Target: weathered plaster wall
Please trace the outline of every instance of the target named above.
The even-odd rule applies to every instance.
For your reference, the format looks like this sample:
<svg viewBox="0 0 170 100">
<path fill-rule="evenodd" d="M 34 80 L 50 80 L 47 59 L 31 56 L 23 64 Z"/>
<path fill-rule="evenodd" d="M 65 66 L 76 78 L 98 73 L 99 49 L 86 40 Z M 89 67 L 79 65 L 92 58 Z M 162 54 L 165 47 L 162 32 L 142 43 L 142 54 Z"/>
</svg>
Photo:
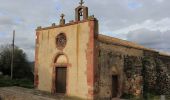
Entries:
<svg viewBox="0 0 170 100">
<path fill-rule="evenodd" d="M 93 98 L 93 91 L 94 79 L 93 75 L 94 67 L 93 69 L 94 63 L 94 50 L 95 40 L 94 38 L 96 33 L 98 32 L 96 28 L 97 24 L 95 20 L 91 20 L 87 21 L 78 23 L 74 23 L 71 25 L 65 25 L 65 27 L 56 27 L 47 29 L 43 29 L 37 30 L 36 49 L 36 53 L 35 70 L 36 68 L 35 74 L 37 74 L 35 78 L 35 79 L 39 81 L 37 83 L 40 90 L 52 92 L 54 87 L 52 82 L 54 81 L 53 78 L 56 75 L 53 75 L 55 64 L 54 60 L 58 55 L 59 54 L 63 54 L 67 57 L 68 61 L 67 72 L 67 95 L 73 96 L 77 96 L 83 98 L 89 99 Z M 62 50 L 58 50 L 56 47 L 55 41 L 55 37 L 61 33 L 65 33 L 67 38 L 67 42 L 66 47 Z"/>
</svg>

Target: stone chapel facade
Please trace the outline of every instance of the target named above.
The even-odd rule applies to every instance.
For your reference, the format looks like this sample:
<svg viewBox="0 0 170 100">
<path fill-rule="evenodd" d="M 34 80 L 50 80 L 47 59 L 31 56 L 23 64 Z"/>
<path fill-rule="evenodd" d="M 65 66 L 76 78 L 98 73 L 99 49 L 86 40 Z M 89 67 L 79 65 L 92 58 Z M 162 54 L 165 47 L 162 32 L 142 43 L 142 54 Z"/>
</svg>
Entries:
<svg viewBox="0 0 170 100">
<path fill-rule="evenodd" d="M 82 0 L 80 4 L 75 10 L 75 20 L 65 24 L 64 14 L 61 15 L 60 24 L 56 25 L 55 23 L 48 27 L 43 28 L 39 26 L 36 30 L 36 39 L 35 62 L 35 79 L 34 83 L 37 89 L 53 93 L 59 93 L 64 94 L 70 96 L 74 96 L 79 97 L 84 99 L 97 100 L 103 98 L 108 99 L 116 97 L 120 97 L 124 94 L 143 95 L 143 83 L 145 79 L 142 73 L 144 68 L 157 73 L 156 69 L 158 66 L 163 66 L 159 68 L 164 68 L 166 73 L 169 73 L 170 69 L 170 56 L 158 52 L 141 46 L 134 43 L 103 35 L 100 35 L 98 30 L 98 20 L 92 16 L 88 16 L 88 8 L 82 5 L 83 3 Z M 156 79 L 152 79 L 153 73 L 148 73 L 151 78 L 148 82 L 151 88 L 154 85 L 156 85 Z M 162 65 L 156 62 L 161 62 Z"/>
</svg>

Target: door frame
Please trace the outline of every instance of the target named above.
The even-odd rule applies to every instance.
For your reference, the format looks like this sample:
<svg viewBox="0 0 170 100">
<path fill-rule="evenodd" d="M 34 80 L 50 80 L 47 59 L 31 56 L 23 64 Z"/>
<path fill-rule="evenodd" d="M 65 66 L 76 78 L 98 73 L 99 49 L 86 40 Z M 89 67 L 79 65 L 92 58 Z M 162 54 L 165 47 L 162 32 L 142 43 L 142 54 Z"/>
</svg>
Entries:
<svg viewBox="0 0 170 100">
<path fill-rule="evenodd" d="M 58 64 L 54 67 L 53 68 L 52 84 L 52 88 L 51 92 L 54 93 L 56 93 L 56 71 L 57 67 L 62 68 L 62 67 L 66 68 L 66 92 L 64 93 L 58 93 L 56 94 L 61 94 L 65 95 L 68 94 L 68 78 L 69 74 L 68 76 L 69 67 L 68 69 L 68 64 Z"/>
<path fill-rule="evenodd" d="M 54 92 L 57 94 L 66 94 L 67 92 L 67 76 L 68 76 L 67 72 L 68 74 L 67 70 L 68 70 L 67 66 L 66 66 L 62 65 L 64 66 L 59 66 L 55 67 L 55 84 L 54 82 L 55 88 L 54 86 L 55 90 Z M 57 74 L 57 68 L 66 68 L 66 77 L 65 81 L 66 79 L 66 84 L 65 89 L 66 87 L 65 93 L 57 93 L 56 89 L 57 87 L 56 83 L 57 77 L 56 78 Z"/>
<path fill-rule="evenodd" d="M 119 92 L 119 76 L 117 75 L 112 75 L 111 79 L 112 77 L 111 81 L 112 79 L 112 91 L 111 89 L 112 93 L 112 98 L 117 98 L 116 97 L 118 96 Z M 114 97 L 113 94 L 113 77 L 114 77 L 118 78 L 116 79 L 117 83 L 116 81 L 117 87 L 117 91 L 116 89 L 117 93 L 115 95 L 117 96 Z"/>
<path fill-rule="evenodd" d="M 67 68 L 66 75 L 66 91 L 65 95 L 69 94 L 68 93 L 68 91 L 69 83 L 68 85 L 69 80 L 68 82 L 69 78 L 69 69 L 71 68 L 68 68 L 72 66 L 71 65 L 69 62 L 68 57 L 65 53 L 61 52 L 58 52 L 58 54 L 57 52 L 53 58 L 51 65 L 52 69 L 52 76 L 51 89 L 51 93 L 56 93 L 55 86 L 56 88 L 55 84 L 56 78 L 56 67 L 66 67 Z M 62 63 L 57 63 L 57 60 L 59 56 L 60 56 L 63 55 L 66 57 L 67 61 L 68 62 Z"/>
</svg>

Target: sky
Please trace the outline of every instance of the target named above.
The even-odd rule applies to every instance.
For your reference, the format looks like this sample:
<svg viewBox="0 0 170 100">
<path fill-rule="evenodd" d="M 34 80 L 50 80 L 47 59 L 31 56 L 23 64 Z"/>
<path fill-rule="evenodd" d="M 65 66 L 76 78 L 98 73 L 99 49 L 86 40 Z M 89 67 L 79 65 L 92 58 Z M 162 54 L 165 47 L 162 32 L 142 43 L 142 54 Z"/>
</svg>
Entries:
<svg viewBox="0 0 170 100">
<path fill-rule="evenodd" d="M 89 14 L 95 16 L 99 21 L 99 30 L 100 34 L 102 34 L 118 38 L 123 39 L 137 43 L 146 47 L 161 51 L 162 52 L 170 53 L 170 9 L 170 0 L 84 0 L 85 4 L 84 5 L 89 7 Z M 45 27 L 49 26 L 53 23 L 59 24 L 60 14 L 64 12 L 66 21 L 74 20 L 75 14 L 74 10 L 79 4 L 79 0 L 0 0 L 0 45 L 7 44 L 11 44 L 12 40 L 12 32 L 15 28 L 16 32 L 16 45 L 23 49 L 27 54 L 29 60 L 32 61 L 34 60 L 35 36 L 35 29 L 39 26 Z"/>
</svg>

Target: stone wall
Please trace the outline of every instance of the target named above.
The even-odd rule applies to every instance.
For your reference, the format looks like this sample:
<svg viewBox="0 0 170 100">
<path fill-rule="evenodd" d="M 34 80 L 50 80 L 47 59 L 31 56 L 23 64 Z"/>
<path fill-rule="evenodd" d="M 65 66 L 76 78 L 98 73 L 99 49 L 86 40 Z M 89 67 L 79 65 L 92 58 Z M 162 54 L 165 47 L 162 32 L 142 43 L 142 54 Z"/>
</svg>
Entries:
<svg viewBox="0 0 170 100">
<path fill-rule="evenodd" d="M 170 95 L 170 57 L 168 56 L 163 55 L 159 55 L 158 59 L 157 60 L 157 82 L 159 86 L 157 89 L 157 93 L 159 94 Z"/>
<path fill-rule="evenodd" d="M 169 65 L 170 57 L 163 55 L 161 55 L 157 52 L 151 52 L 145 51 L 145 55 L 143 61 L 143 74 L 144 80 L 143 84 L 144 88 L 144 93 L 148 94 L 146 93 L 161 95 L 170 95 L 170 76 L 169 69 L 168 71 Z"/>
<path fill-rule="evenodd" d="M 113 75 L 117 75 L 118 77 L 118 90 L 117 97 L 121 97 L 124 93 L 129 94 L 131 93 L 135 95 L 140 95 L 142 90 L 141 84 L 142 80 L 141 74 L 142 66 L 142 60 L 141 62 L 143 52 L 140 50 L 118 46 L 111 45 L 103 43 L 100 42 L 99 46 L 98 61 L 98 65 L 97 76 L 98 80 L 96 90 L 97 93 L 99 98 L 106 99 L 112 98 L 112 77 Z M 129 70 L 131 74 L 132 69 L 134 73 L 133 73 L 128 77 Z"/>
<path fill-rule="evenodd" d="M 125 78 L 124 82 L 125 86 L 124 87 L 124 92 L 122 93 L 127 94 L 131 94 L 136 96 L 140 96 L 141 95 L 143 90 L 142 87 L 142 80 L 143 82 L 142 72 L 143 68 L 142 67 L 142 58 L 140 57 L 130 56 L 128 56 L 124 58 L 124 68 Z"/>
<path fill-rule="evenodd" d="M 140 97 L 148 93 L 165 94 L 169 94 L 170 86 L 170 78 L 169 74 L 170 70 L 170 57 L 168 56 L 161 55 L 157 52 L 151 50 L 149 51 L 130 48 L 125 47 L 121 46 L 113 45 L 101 42 L 99 42 L 98 64 L 97 73 L 96 75 L 97 79 L 95 90 L 96 90 L 97 97 L 101 99 L 107 99 L 112 98 L 112 75 L 117 75 L 118 77 L 118 84 L 119 82 L 117 97 L 120 97 L 124 95 L 131 95 L 135 96 Z"/>
<path fill-rule="evenodd" d="M 119 77 L 118 82 L 119 83 L 120 83 L 118 87 L 119 87 L 117 96 L 121 95 L 122 88 L 122 84 L 121 84 L 123 79 L 122 75 L 123 73 L 121 72 L 123 67 L 123 58 L 120 54 L 103 50 L 102 49 L 99 53 L 98 58 L 99 62 L 98 63 L 98 70 L 99 76 L 98 87 L 98 91 L 100 98 L 110 98 L 112 95 L 112 75 L 117 75 Z"/>
<path fill-rule="evenodd" d="M 155 91 L 156 83 L 156 74 L 157 74 L 156 70 L 156 66 L 155 59 L 152 57 L 146 57 L 146 55 L 143 59 L 143 73 L 142 71 L 143 75 L 143 80 L 144 92 L 149 92 L 150 93 L 154 91 Z"/>
</svg>

